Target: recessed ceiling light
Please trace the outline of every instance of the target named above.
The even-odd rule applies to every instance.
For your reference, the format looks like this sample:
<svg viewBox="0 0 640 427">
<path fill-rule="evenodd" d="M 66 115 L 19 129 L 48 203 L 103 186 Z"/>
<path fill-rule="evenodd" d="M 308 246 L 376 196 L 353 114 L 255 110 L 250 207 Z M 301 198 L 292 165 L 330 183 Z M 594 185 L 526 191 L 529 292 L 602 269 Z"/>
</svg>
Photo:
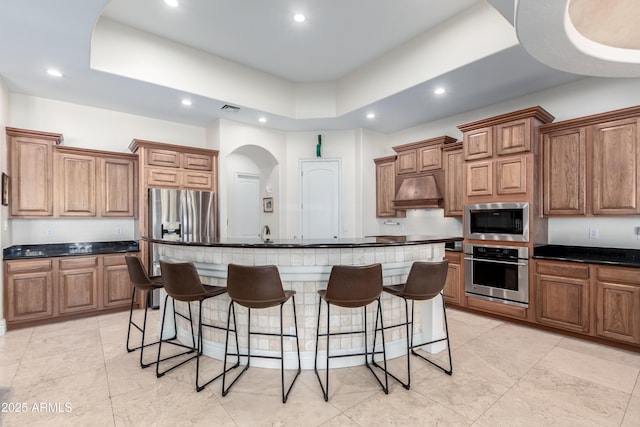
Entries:
<svg viewBox="0 0 640 427">
<path fill-rule="evenodd" d="M 434 90 L 434 94 L 439 95 L 443 94 L 447 91 L 444 88 L 440 87 L 439 87 Z"/>
<path fill-rule="evenodd" d="M 48 69 L 47 72 L 50 75 L 56 77 L 62 77 L 63 75 L 59 70 L 50 68 L 52 69 Z"/>
<path fill-rule="evenodd" d="M 366 116 L 367 118 L 368 119 L 374 119 L 376 117 L 375 113 L 371 112 L 369 114 L 368 112 Z"/>
<path fill-rule="evenodd" d="M 297 13 L 293 15 L 293 20 L 298 23 L 300 23 L 305 22 L 306 18 L 304 14 L 300 13 Z"/>
<path fill-rule="evenodd" d="M 166 4 L 171 7 L 178 7 L 179 5 L 179 4 L 178 0 L 165 0 L 165 4 Z"/>
<path fill-rule="evenodd" d="M 268 120 L 264 117 L 261 117 L 257 120 L 261 123 L 266 123 L 267 121 Z"/>
<path fill-rule="evenodd" d="M 192 101 L 188 99 L 184 99 L 181 101 L 182 105 L 189 106 L 193 105 L 192 104 Z"/>
</svg>

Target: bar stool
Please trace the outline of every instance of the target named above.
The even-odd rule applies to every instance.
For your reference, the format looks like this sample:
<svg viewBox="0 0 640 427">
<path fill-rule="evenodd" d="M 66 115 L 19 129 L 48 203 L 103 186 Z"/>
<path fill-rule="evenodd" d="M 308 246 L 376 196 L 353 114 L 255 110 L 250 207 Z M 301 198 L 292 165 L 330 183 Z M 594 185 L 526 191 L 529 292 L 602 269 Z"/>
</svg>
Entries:
<svg viewBox="0 0 640 427">
<path fill-rule="evenodd" d="M 186 351 L 161 359 L 162 340 L 158 348 L 156 371 L 156 376 L 161 377 L 168 372 L 196 358 L 196 370 L 195 387 L 198 392 L 202 390 L 209 384 L 222 376 L 226 371 L 223 367 L 223 372 L 201 385 L 199 380 L 200 358 L 202 354 L 203 340 L 202 334 L 203 326 L 226 331 L 225 327 L 204 323 L 202 317 L 202 305 L 205 300 L 225 294 L 227 288 L 202 284 L 195 265 L 189 262 L 171 263 L 160 261 L 161 272 L 166 293 L 160 336 L 164 333 L 165 320 L 168 298 L 172 297 L 174 314 L 188 320 L 191 326 L 192 346 L 171 342 L 170 343 L 186 349 Z M 167 369 L 160 371 L 160 362 L 196 352 L 193 356 L 179 362 Z M 197 301 L 199 306 L 197 342 L 193 322 L 191 303 Z M 189 316 L 176 312 L 175 301 L 187 303 Z M 239 357 L 237 361 L 229 370 L 236 368 L 239 364 Z"/>
<path fill-rule="evenodd" d="M 227 322 L 227 335 L 225 345 L 225 368 L 227 361 L 227 355 L 242 357 L 247 357 L 247 363 L 243 370 L 233 380 L 229 386 L 225 388 L 226 380 L 226 370 L 223 376 L 222 387 L 222 396 L 226 396 L 231 388 L 249 368 L 251 359 L 251 335 L 280 336 L 280 356 L 255 355 L 254 357 L 273 359 L 279 359 L 281 363 L 281 380 L 282 402 L 286 403 L 290 392 L 301 371 L 300 356 L 295 301 L 295 291 L 284 291 L 277 267 L 272 265 L 264 266 L 245 266 L 233 264 L 228 264 L 227 290 L 230 300 Z M 280 333 L 251 332 L 251 310 L 279 306 L 280 312 Z M 284 337 L 295 337 L 297 350 L 298 368 L 295 376 L 285 394 L 283 342 Z M 235 315 L 235 303 L 248 308 L 247 354 L 240 354 L 237 342 L 237 325 Z M 283 327 L 283 306 L 288 300 L 292 300 L 295 334 L 284 334 Z M 229 332 L 234 332 L 236 339 L 236 353 L 230 353 L 228 348 Z M 231 313 L 233 313 L 234 321 L 234 329 L 231 329 L 230 324 Z"/>
<path fill-rule="evenodd" d="M 414 262 L 405 283 L 396 285 L 385 286 L 384 291 L 392 295 L 402 298 L 405 303 L 405 322 L 389 326 L 383 329 L 405 326 L 407 337 L 407 382 L 405 383 L 393 374 L 387 372 L 391 377 L 402 384 L 405 389 L 409 389 L 411 380 L 410 353 L 418 357 L 440 369 L 448 375 L 452 375 L 452 362 L 444 297 L 442 303 L 446 337 L 418 344 L 413 343 L 414 335 L 414 315 L 415 301 L 428 301 L 441 294 L 446 281 L 448 270 L 448 259 L 440 262 Z M 446 340 L 447 344 L 449 364 L 448 369 L 415 352 L 415 348 L 444 341 Z M 411 300 L 411 320 L 409 321 L 407 300 Z M 373 362 L 378 368 L 386 370 Z"/>
<path fill-rule="evenodd" d="M 145 368 L 154 364 L 156 362 L 148 363 L 144 363 L 143 358 L 144 348 L 157 344 L 160 341 L 144 344 L 147 320 L 148 304 L 145 304 L 143 324 L 141 326 L 134 322 L 132 317 L 136 292 L 143 291 L 145 295 L 145 302 L 151 292 L 155 290 L 163 287 L 161 276 L 148 276 L 140 259 L 136 256 L 127 254 L 125 257 L 129 278 L 132 285 L 132 294 L 126 346 L 127 352 L 131 352 L 140 349 L 140 364 L 141 368 Z M 140 345 L 136 347 L 131 347 L 130 342 L 131 328 L 132 326 L 141 332 L 142 336 Z"/>
<path fill-rule="evenodd" d="M 374 301 L 378 301 L 374 331 L 374 336 L 378 329 L 378 318 L 383 331 L 382 314 L 380 300 L 383 286 L 382 277 L 382 268 L 380 264 L 365 266 L 333 266 L 326 290 L 318 290 L 319 302 L 314 369 L 323 393 L 324 400 L 328 402 L 329 382 L 329 358 L 365 355 L 365 366 L 370 370 L 384 392 L 388 395 L 388 381 L 386 371 L 386 351 L 384 337 L 382 333 L 382 352 L 375 350 L 375 338 L 371 352 L 367 348 L 367 334 L 366 307 Z M 345 308 L 363 308 L 363 319 L 364 329 L 360 330 L 344 332 L 330 332 L 330 326 L 331 320 L 330 309 L 331 304 Z M 329 347 L 330 337 L 336 335 L 357 334 L 364 333 L 364 352 L 334 355 L 330 355 Z M 317 367 L 319 336 L 326 336 L 327 340 L 326 353 L 326 389 L 323 385 Z M 382 353 L 385 369 L 384 385 L 370 366 L 367 357 L 371 354 L 371 360 L 374 364 L 374 355 Z M 327 332 L 320 334 L 320 321 L 321 309 L 323 300 L 327 303 Z"/>
</svg>

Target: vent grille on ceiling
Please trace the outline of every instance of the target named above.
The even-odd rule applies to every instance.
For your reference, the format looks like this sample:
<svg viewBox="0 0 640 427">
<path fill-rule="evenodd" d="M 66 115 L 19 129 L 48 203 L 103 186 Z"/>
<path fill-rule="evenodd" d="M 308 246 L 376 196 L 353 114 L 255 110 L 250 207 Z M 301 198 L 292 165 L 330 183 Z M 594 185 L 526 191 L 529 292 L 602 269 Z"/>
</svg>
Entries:
<svg viewBox="0 0 640 427">
<path fill-rule="evenodd" d="M 232 105 L 226 104 L 225 105 L 221 107 L 221 110 L 233 112 L 240 110 L 240 108 Z"/>
</svg>

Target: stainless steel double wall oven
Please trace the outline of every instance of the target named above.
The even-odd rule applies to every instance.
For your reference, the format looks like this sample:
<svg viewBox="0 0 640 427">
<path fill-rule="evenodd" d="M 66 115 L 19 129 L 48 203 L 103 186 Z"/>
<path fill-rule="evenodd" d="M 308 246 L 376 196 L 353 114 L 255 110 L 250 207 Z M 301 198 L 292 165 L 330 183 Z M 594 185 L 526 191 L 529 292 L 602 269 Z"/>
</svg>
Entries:
<svg viewBox="0 0 640 427">
<path fill-rule="evenodd" d="M 465 205 L 465 239 L 483 240 L 488 244 L 479 244 L 465 243 L 464 248 L 465 276 L 465 295 L 520 306 L 528 306 L 529 298 L 528 274 L 529 248 L 525 246 L 514 246 L 512 242 L 529 242 L 529 203 L 487 203 Z"/>
</svg>

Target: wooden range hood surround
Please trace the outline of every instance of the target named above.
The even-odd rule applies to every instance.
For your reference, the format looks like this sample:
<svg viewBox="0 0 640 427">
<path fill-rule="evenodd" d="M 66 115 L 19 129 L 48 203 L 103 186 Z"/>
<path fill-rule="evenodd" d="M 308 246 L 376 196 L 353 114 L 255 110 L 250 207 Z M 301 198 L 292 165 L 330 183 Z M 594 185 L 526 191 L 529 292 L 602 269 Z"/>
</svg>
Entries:
<svg viewBox="0 0 640 427">
<path fill-rule="evenodd" d="M 403 178 L 399 178 L 399 186 L 393 203 L 394 209 L 443 208 L 444 170 L 439 170 L 414 176 L 410 176 Z"/>
<path fill-rule="evenodd" d="M 430 139 L 393 147 L 397 154 L 396 165 L 396 193 L 393 201 L 393 208 L 399 210 L 426 208 L 441 208 L 444 204 L 445 174 L 443 169 L 442 150 L 445 144 L 456 142 L 456 139 L 448 136 L 443 136 Z"/>
</svg>

